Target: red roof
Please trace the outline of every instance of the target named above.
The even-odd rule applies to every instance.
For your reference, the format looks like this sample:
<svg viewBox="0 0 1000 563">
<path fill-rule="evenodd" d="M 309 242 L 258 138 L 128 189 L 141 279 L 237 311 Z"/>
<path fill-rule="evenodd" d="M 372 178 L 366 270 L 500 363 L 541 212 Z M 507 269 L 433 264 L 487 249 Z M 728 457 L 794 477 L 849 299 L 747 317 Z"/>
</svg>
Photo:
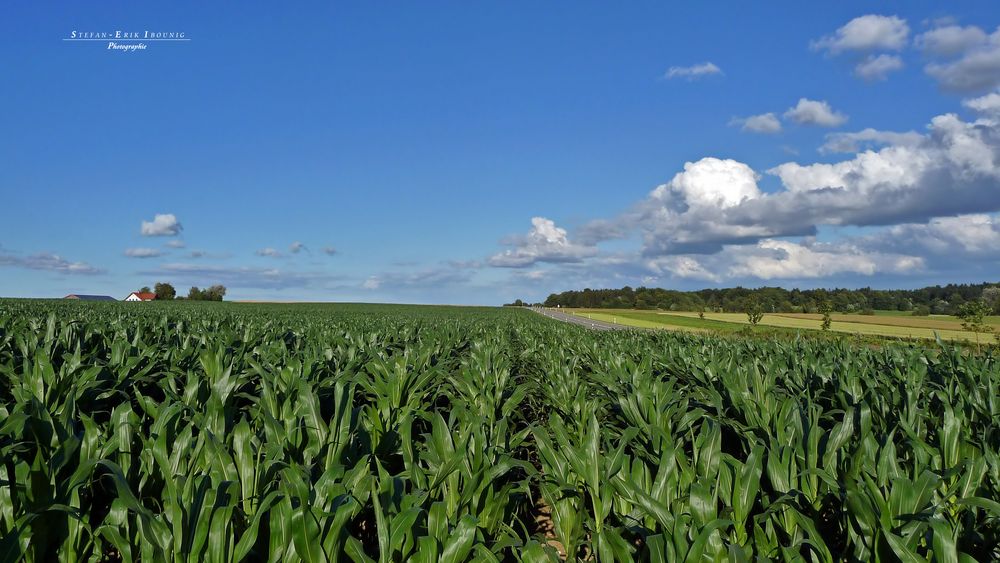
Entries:
<svg viewBox="0 0 1000 563">
<path fill-rule="evenodd" d="M 147 292 L 132 292 L 131 296 L 132 295 L 136 295 L 140 299 L 144 301 L 155 300 L 156 296 L 155 293 Z"/>
</svg>

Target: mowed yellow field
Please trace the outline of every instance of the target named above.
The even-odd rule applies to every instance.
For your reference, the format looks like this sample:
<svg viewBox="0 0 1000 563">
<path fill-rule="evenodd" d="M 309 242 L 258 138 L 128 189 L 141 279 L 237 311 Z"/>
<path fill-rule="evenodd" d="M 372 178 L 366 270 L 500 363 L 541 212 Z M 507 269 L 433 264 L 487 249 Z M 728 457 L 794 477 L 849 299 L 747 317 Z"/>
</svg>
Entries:
<svg viewBox="0 0 1000 563">
<path fill-rule="evenodd" d="M 928 316 L 924 317 L 904 316 L 882 316 L 849 314 L 831 314 L 832 321 L 894 326 L 898 326 L 944 330 L 962 330 L 961 320 L 951 316 Z M 780 316 L 821 321 L 823 315 L 804 313 L 776 313 Z M 1000 327 L 1000 321 L 995 317 L 991 317 L 988 322 L 995 326 Z"/>
<path fill-rule="evenodd" d="M 943 339 L 952 340 L 975 340 L 975 335 L 962 330 L 960 323 L 947 322 L 948 326 L 941 328 L 933 328 L 925 326 L 908 326 L 898 322 L 911 320 L 904 317 L 894 317 L 833 315 L 830 330 L 837 332 L 894 337 L 934 339 L 936 335 Z M 768 326 L 814 330 L 821 330 L 821 315 L 765 314 L 760 324 Z M 705 313 L 705 318 L 735 323 L 749 324 L 746 314 L 740 313 Z M 690 312 L 671 312 L 670 315 L 698 317 L 700 313 Z M 994 337 L 990 334 L 980 334 L 980 340 L 987 340 Z M 863 318 L 865 322 L 858 322 L 858 318 Z M 913 320 L 929 320 L 915 317 Z M 851 320 L 844 320 L 845 316 Z"/>
</svg>

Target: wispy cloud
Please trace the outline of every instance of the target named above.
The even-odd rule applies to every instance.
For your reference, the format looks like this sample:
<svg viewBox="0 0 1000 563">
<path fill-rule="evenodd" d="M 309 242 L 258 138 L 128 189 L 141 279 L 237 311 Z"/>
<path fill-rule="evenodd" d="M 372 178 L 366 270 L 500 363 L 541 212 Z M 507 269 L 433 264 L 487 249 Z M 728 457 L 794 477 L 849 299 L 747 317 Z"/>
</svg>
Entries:
<svg viewBox="0 0 1000 563">
<path fill-rule="evenodd" d="M 413 290 L 438 289 L 444 286 L 467 283 L 471 278 L 471 273 L 466 270 L 445 266 L 410 272 L 388 272 L 370 276 L 360 283 L 361 289 L 372 290 Z"/>
<path fill-rule="evenodd" d="M 104 269 L 95 267 L 85 262 L 68 260 L 56 254 L 48 253 L 38 253 L 27 256 L 22 256 L 8 252 L 0 247 L 0 267 L 11 267 L 53 272 L 63 274 L 93 275 L 105 273 Z"/>
<path fill-rule="evenodd" d="M 722 70 L 718 66 L 711 62 L 705 62 L 686 67 L 678 66 L 670 67 L 664 75 L 665 79 L 683 78 L 687 80 L 694 80 L 708 76 L 722 74 Z"/>
<path fill-rule="evenodd" d="M 897 132 L 876 130 L 871 127 L 858 132 L 840 132 L 827 134 L 824 145 L 819 148 L 819 153 L 855 153 L 865 149 L 888 145 L 905 146 L 914 146 L 923 142 L 926 137 L 914 131 L 904 132 Z"/>
<path fill-rule="evenodd" d="M 343 276 L 324 272 L 288 271 L 276 268 L 231 267 L 227 266 L 194 264 L 188 263 L 166 263 L 155 269 L 139 272 L 142 275 L 158 277 L 175 280 L 179 283 L 189 283 L 200 286 L 221 283 L 229 287 L 241 288 L 268 289 L 306 288 L 317 290 L 332 290 L 349 287 L 344 283 L 347 278 Z"/>
<path fill-rule="evenodd" d="M 232 257 L 232 254 L 227 252 L 212 252 L 204 250 L 197 250 L 192 250 L 186 255 L 190 258 L 201 259 L 199 258 L 227 259 Z"/>
<path fill-rule="evenodd" d="M 129 248 L 124 251 L 124 255 L 131 258 L 152 258 L 162 256 L 163 253 L 160 250 L 152 248 Z"/>
</svg>

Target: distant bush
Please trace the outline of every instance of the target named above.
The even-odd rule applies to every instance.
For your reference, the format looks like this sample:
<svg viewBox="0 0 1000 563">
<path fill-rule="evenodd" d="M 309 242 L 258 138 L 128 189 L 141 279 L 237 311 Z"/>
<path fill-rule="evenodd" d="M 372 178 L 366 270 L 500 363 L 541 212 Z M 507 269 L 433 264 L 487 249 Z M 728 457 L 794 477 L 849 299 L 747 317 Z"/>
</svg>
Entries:
<svg viewBox="0 0 1000 563">
<path fill-rule="evenodd" d="M 862 310 L 860 314 L 863 315 L 872 316 L 876 315 L 874 309 L 870 308 L 866 308 Z"/>
<path fill-rule="evenodd" d="M 913 310 L 911 314 L 913 316 L 930 316 L 930 308 L 925 305 L 917 305 Z"/>
</svg>

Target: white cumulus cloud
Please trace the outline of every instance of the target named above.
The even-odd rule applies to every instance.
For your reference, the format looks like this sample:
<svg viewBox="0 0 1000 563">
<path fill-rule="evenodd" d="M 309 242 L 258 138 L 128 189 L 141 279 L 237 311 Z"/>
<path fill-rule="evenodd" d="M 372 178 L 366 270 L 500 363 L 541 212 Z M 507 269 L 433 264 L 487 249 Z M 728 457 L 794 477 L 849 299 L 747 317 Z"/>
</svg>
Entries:
<svg viewBox="0 0 1000 563">
<path fill-rule="evenodd" d="M 670 191 L 681 196 L 686 204 L 693 206 L 720 207 L 731 207 L 739 204 L 748 199 L 753 199 L 760 196 L 755 172 L 746 164 L 730 159 L 722 159 L 708 157 L 695 162 L 685 163 L 683 172 L 678 172 L 669 183 L 657 187 L 651 194 L 654 198 L 664 199 L 665 192 Z"/>
<path fill-rule="evenodd" d="M 808 242 L 804 244 L 783 240 L 761 240 L 755 247 L 730 250 L 731 265 L 726 273 L 727 277 L 750 277 L 764 280 L 821 278 L 845 274 L 871 276 L 877 273 L 906 273 L 923 267 L 923 261 L 920 257 L 894 254 L 890 255 L 867 252 L 853 245 Z"/>
<path fill-rule="evenodd" d="M 976 257 L 1000 258 L 1000 219 L 986 214 L 967 214 L 958 216 L 934 218 L 923 224 L 907 224 L 895 225 L 882 232 L 864 238 L 865 242 L 869 247 L 886 250 L 897 251 L 904 247 L 914 251 L 918 250 L 924 253 L 950 259 L 963 256 Z"/>
<path fill-rule="evenodd" d="M 723 278 L 718 274 L 708 270 L 695 256 L 679 256 L 673 255 L 649 259 L 644 263 L 648 269 L 658 275 L 669 275 L 678 278 L 699 280 L 715 282 L 720 282 Z"/>
<path fill-rule="evenodd" d="M 901 50 L 906 46 L 909 33 L 909 27 L 905 19 L 895 16 L 889 16 L 870 14 L 856 17 L 840 28 L 833 34 L 812 42 L 811 47 L 815 50 L 825 50 L 833 54 L 840 53 L 846 51 Z"/>
<path fill-rule="evenodd" d="M 668 277 L 717 283 L 739 283 L 745 279 L 851 279 L 861 276 L 903 276 L 915 273 L 981 272 L 987 278 L 995 276 L 1000 258 L 1000 168 L 1000 91 L 963 101 L 977 116 L 971 120 L 949 113 L 933 117 L 922 131 L 887 131 L 870 128 L 859 131 L 828 133 L 823 153 L 848 153 L 846 157 L 818 162 L 786 162 L 766 170 L 764 179 L 748 164 L 732 159 L 708 157 L 686 163 L 671 179 L 616 216 L 598 218 L 571 235 L 548 220 L 535 217 L 532 233 L 509 243 L 514 248 L 491 258 L 490 265 L 526 266 L 548 261 L 553 279 L 570 279 L 583 286 L 600 287 Z M 813 114 L 810 119 L 825 122 L 821 114 L 837 115 L 826 103 L 803 99 L 793 110 Z M 865 236 L 839 236 L 851 227 L 865 227 Z M 615 253 L 609 253 L 601 243 L 614 240 Z M 623 250 L 633 239 L 641 242 L 633 251 Z"/>
<path fill-rule="evenodd" d="M 838 162 L 799 163 L 787 161 L 766 171 L 780 180 L 780 188 L 764 194 L 757 186 L 757 173 L 747 165 L 738 161 L 709 158 L 685 165 L 685 170 L 616 218 L 597 220 L 582 229 L 583 239 L 593 246 L 610 239 L 626 239 L 636 232 L 643 238 L 642 254 L 648 258 L 675 255 L 702 255 L 720 252 L 726 246 L 756 245 L 760 240 L 782 237 L 815 235 L 819 226 L 879 226 L 926 221 L 936 217 L 1000 211 L 1000 119 L 986 116 L 969 123 L 950 113 L 933 118 L 925 133 L 868 130 L 828 137 L 829 152 L 856 148 L 862 151 Z"/>
<path fill-rule="evenodd" d="M 741 130 L 746 132 L 765 133 L 779 133 L 782 129 L 781 123 L 774 113 L 768 113 L 755 115 L 743 118 L 733 118 L 730 122 L 730 126 L 740 126 Z"/>
<path fill-rule="evenodd" d="M 980 97 L 964 100 L 963 105 L 977 112 L 988 114 L 1000 114 L 1000 93 L 992 92 Z"/>
<path fill-rule="evenodd" d="M 925 65 L 925 72 L 937 81 L 946 90 L 961 92 L 972 92 L 983 91 L 1000 86 L 1000 28 L 990 34 L 975 26 L 960 27 L 949 25 L 931 30 L 918 37 L 918 45 L 922 46 L 927 54 L 938 59 Z"/>
<path fill-rule="evenodd" d="M 724 245 L 718 252 L 707 254 L 680 254 L 646 257 L 637 265 L 642 269 L 632 272 L 633 276 L 639 277 L 652 274 L 656 278 L 670 278 L 680 280 L 693 280 L 715 283 L 740 283 L 745 280 L 802 280 L 850 276 L 903 275 L 926 270 L 926 263 L 924 257 L 893 249 L 876 247 L 864 239 L 849 239 L 827 243 L 817 242 L 813 236 L 796 240 L 766 238 L 751 244 Z"/>
<path fill-rule="evenodd" d="M 569 240 L 566 230 L 556 226 L 552 220 L 542 217 L 531 218 L 532 227 L 527 235 L 510 239 L 508 242 L 513 248 L 506 250 L 491 257 L 488 262 L 492 266 L 521 268 L 531 266 L 540 262 L 574 262 L 596 254 L 596 248 L 575 243 Z"/>
<path fill-rule="evenodd" d="M 697 161 L 685 163 L 683 171 L 678 173 L 668 182 L 657 187 L 631 211 L 613 221 L 589 225 L 584 228 L 585 238 L 592 241 L 602 240 L 601 234 L 622 239 L 637 226 L 642 233 L 644 242 L 644 253 L 652 256 L 712 252 L 716 251 L 721 245 L 747 239 L 754 240 L 771 234 L 771 227 L 750 223 L 740 224 L 720 220 L 727 212 L 759 199 L 764 196 L 757 185 L 757 175 L 751 167 L 735 160 L 707 157 Z"/>
<path fill-rule="evenodd" d="M 904 65 L 902 59 L 895 55 L 882 54 L 878 55 L 870 55 L 855 66 L 855 74 L 859 77 L 868 81 L 885 80 L 889 73 L 903 69 Z"/>
<path fill-rule="evenodd" d="M 957 55 L 970 48 L 985 44 L 989 36 L 981 28 L 974 26 L 945 25 L 930 30 L 917 36 L 915 40 L 915 45 L 926 53 L 933 55 L 948 57 Z"/>
<path fill-rule="evenodd" d="M 174 236 L 180 233 L 183 229 L 181 224 L 173 214 L 155 214 L 153 221 L 142 221 L 141 226 L 141 234 L 144 236 Z"/>
<path fill-rule="evenodd" d="M 892 146 L 878 152 L 868 151 L 857 155 L 854 159 L 831 164 L 821 163 L 802 165 L 795 163 L 785 163 L 772 168 L 769 172 L 779 177 L 789 192 L 801 192 L 823 190 L 832 188 L 847 189 L 855 189 L 861 194 L 865 194 L 881 187 L 915 185 L 934 162 L 919 150 L 900 146 Z"/>
<path fill-rule="evenodd" d="M 793 121 L 801 125 L 812 125 L 826 127 L 836 127 L 842 125 L 847 121 L 848 117 L 842 113 L 834 111 L 826 101 L 818 101 L 805 98 L 800 98 L 796 106 L 790 108 L 785 112 L 784 117 Z"/>
</svg>

